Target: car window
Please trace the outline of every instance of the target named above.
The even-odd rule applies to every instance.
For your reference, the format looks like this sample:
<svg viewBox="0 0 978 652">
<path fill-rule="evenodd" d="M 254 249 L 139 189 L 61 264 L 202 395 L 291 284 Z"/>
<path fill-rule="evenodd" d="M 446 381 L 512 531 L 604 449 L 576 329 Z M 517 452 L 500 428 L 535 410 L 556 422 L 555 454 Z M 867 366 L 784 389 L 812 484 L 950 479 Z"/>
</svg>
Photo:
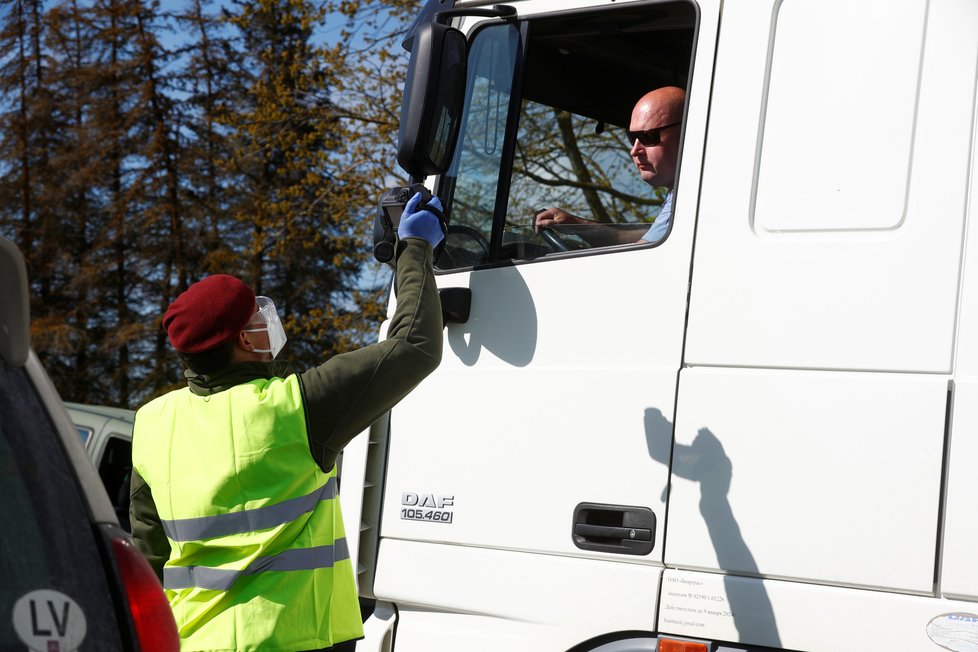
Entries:
<svg viewBox="0 0 978 652">
<path fill-rule="evenodd" d="M 112 597 L 88 512 L 73 472 L 62 449 L 56 431 L 25 370 L 0 364 L 0 483 L 0 520 L 6 529 L 0 540 L 0 650 L 47 649 L 76 649 L 70 645 L 82 641 L 82 649 L 121 650 Z"/>
<path fill-rule="evenodd" d="M 78 432 L 82 442 L 86 445 L 93 434 L 93 429 L 85 427 L 76 425 L 76 429 Z"/>
<path fill-rule="evenodd" d="M 126 531 L 130 531 L 128 511 L 129 507 L 129 489 L 132 464 L 131 441 L 121 435 L 112 434 L 107 438 L 105 448 L 100 461 L 98 471 L 109 497 L 112 502 L 121 525 Z"/>
</svg>

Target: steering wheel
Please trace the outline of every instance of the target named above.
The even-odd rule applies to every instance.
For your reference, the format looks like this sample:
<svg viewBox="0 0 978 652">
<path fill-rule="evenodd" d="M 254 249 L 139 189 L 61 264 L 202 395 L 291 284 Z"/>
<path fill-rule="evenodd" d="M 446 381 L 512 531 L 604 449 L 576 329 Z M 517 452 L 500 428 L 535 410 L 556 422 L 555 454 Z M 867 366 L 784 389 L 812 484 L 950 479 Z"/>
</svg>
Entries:
<svg viewBox="0 0 978 652">
<path fill-rule="evenodd" d="M 490 244 L 487 238 L 478 230 L 470 226 L 463 224 L 449 224 L 447 230 L 447 236 L 457 234 L 468 238 L 474 241 L 484 253 L 487 259 L 490 249 Z"/>
<path fill-rule="evenodd" d="M 441 254 L 444 258 L 444 262 L 450 267 L 477 265 L 489 261 L 489 240 L 478 230 L 466 224 L 449 224 L 442 248 Z M 458 235 L 465 240 L 472 240 L 478 247 L 478 251 L 474 251 L 474 248 L 465 246 L 465 242 L 460 243 Z M 439 261 L 443 260 L 439 256 Z"/>
<path fill-rule="evenodd" d="M 571 248 L 558 232 L 549 226 L 538 226 L 540 236 L 554 251 L 563 252 L 570 251 Z"/>
</svg>

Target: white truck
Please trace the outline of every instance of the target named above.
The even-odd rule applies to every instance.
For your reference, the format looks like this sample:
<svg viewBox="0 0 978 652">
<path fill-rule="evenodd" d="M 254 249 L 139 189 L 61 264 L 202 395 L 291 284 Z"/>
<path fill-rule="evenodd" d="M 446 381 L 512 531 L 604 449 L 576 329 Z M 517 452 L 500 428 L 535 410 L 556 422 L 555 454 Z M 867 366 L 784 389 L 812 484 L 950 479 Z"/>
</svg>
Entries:
<svg viewBox="0 0 978 652">
<path fill-rule="evenodd" d="M 436 275 L 450 316 L 441 368 L 345 451 L 342 488 L 348 540 L 358 566 L 367 635 L 357 649 L 370 652 L 547 651 L 597 652 L 761 650 L 959 652 L 978 650 L 978 227 L 978 170 L 975 165 L 978 2 L 971 0 L 710 0 L 667 2 L 616 0 L 518 0 L 503 6 L 433 0 L 418 21 L 402 116 L 401 164 L 442 198 L 451 227 Z M 640 184 L 623 136 L 632 106 L 643 93 L 666 85 L 687 89 L 671 232 L 661 243 L 594 247 L 581 229 L 536 233 L 533 212 L 550 205 L 642 235 L 665 193 Z"/>
</svg>

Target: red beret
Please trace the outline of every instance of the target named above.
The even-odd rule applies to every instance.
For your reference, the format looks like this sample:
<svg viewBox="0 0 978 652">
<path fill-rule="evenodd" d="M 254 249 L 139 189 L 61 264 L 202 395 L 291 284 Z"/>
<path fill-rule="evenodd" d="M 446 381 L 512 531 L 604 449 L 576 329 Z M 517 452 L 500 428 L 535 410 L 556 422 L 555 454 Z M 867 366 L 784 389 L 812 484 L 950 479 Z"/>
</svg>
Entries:
<svg viewBox="0 0 978 652">
<path fill-rule="evenodd" d="M 223 274 L 214 274 L 192 285 L 172 302 L 164 316 L 162 322 L 172 344 L 178 351 L 191 354 L 204 352 L 232 339 L 247 325 L 256 311 L 255 295 L 252 289 L 236 277 Z"/>
</svg>

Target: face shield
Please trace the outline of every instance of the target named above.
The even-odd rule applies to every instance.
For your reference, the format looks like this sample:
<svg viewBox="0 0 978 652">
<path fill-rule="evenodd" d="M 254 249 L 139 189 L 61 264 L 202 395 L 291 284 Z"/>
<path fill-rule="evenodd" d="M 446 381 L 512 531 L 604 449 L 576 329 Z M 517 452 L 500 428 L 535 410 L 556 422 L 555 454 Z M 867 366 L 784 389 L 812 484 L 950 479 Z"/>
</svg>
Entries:
<svg viewBox="0 0 978 652">
<path fill-rule="evenodd" d="M 264 327 L 243 329 L 247 332 L 267 332 L 270 349 L 254 349 L 254 352 L 263 353 L 271 353 L 274 360 L 284 346 L 287 340 L 284 329 L 282 325 L 273 302 L 270 298 L 263 296 L 257 296 L 258 313 L 253 320 L 264 324 Z"/>
</svg>

